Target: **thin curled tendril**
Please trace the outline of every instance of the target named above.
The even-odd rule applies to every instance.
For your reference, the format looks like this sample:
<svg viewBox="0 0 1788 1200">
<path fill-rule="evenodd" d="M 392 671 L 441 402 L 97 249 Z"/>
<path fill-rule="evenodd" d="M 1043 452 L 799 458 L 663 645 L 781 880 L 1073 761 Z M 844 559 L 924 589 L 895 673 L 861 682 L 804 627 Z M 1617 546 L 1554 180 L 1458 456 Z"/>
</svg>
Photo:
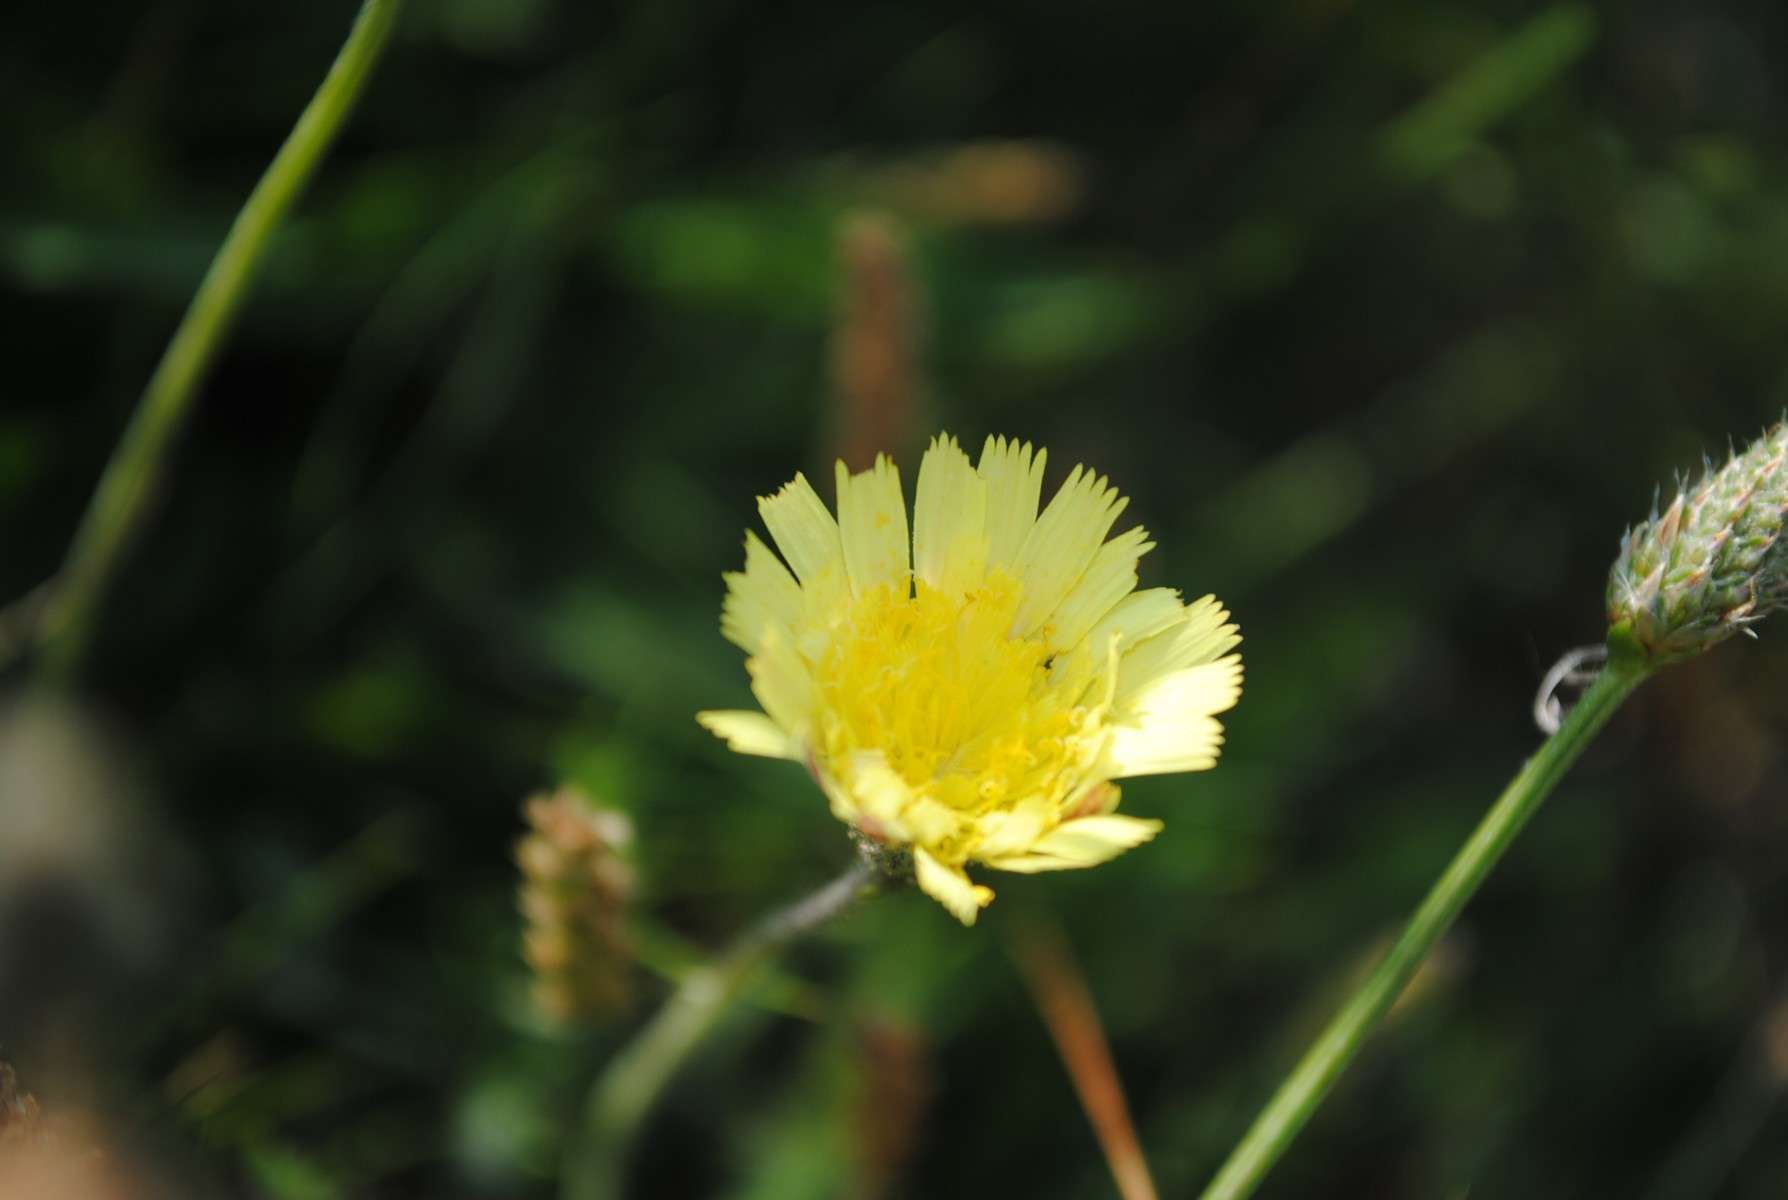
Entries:
<svg viewBox="0 0 1788 1200">
<path fill-rule="evenodd" d="M 1607 660 L 1606 644 L 1598 643 L 1578 647 L 1568 651 L 1555 662 L 1541 682 L 1533 704 L 1533 717 L 1540 730 L 1549 736 L 1559 730 L 1566 708 L 1558 693 L 1566 687 L 1578 692 L 1596 680 Z"/>
</svg>

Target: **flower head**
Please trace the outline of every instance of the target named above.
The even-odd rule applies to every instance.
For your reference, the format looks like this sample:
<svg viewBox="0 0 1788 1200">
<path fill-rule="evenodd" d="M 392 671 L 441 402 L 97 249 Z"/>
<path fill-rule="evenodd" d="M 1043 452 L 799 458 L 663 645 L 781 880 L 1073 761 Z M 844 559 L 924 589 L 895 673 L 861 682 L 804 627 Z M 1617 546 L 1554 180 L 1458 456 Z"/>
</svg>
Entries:
<svg viewBox="0 0 1788 1200">
<path fill-rule="evenodd" d="M 1716 471 L 1710 464 L 1694 487 L 1683 486 L 1666 509 L 1627 533 L 1609 579 L 1607 598 L 1609 622 L 1616 639 L 1630 639 L 1651 662 L 1662 664 L 1695 655 L 1753 624 L 1788 601 L 1788 540 L 1782 537 L 1788 506 L 1788 425 L 1778 424 Z"/>
<path fill-rule="evenodd" d="M 1153 837 L 1161 822 L 1117 814 L 1118 778 L 1210 768 L 1216 760 L 1223 733 L 1214 715 L 1234 705 L 1242 685 L 1237 630 L 1214 597 L 1185 604 L 1171 588 L 1136 590 L 1138 558 L 1152 546 L 1141 527 L 1105 540 L 1126 503 L 1104 479 L 1078 466 L 1039 514 L 1045 453 L 1006 439 L 989 438 L 976 466 L 950 437 L 935 438 L 919 467 L 911 537 L 899 473 L 885 457 L 855 476 L 838 463 L 836 520 L 802 475 L 758 506 L 785 563 L 749 532 L 744 571 L 728 574 L 722 633 L 749 653 L 747 667 L 762 711 L 703 712 L 697 718 L 737 751 L 805 762 L 838 817 L 878 844 L 911 851 L 917 884 L 966 924 L 993 895 L 968 879 L 967 863 L 1024 873 L 1093 866 Z"/>
</svg>

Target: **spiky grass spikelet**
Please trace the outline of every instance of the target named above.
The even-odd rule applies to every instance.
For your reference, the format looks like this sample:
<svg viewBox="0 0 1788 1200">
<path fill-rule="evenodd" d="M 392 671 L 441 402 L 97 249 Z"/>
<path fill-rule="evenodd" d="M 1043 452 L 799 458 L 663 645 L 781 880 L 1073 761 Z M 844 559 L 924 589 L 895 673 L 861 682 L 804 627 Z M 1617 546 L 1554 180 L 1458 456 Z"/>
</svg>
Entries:
<svg viewBox="0 0 1788 1200">
<path fill-rule="evenodd" d="M 515 857 L 522 874 L 518 903 L 527 922 L 523 952 L 534 973 L 535 1002 L 551 1017 L 562 1022 L 603 1017 L 623 1009 L 628 1001 L 633 952 L 625 921 L 635 876 L 624 855 L 632 840 L 632 825 L 623 814 L 598 807 L 579 789 L 567 786 L 529 800 L 524 811 L 531 831 L 516 844 Z"/>
<path fill-rule="evenodd" d="M 1782 536 L 1788 505 L 1788 424 L 1778 423 L 1717 470 L 1709 463 L 1694 486 L 1681 486 L 1665 510 L 1627 532 L 1610 575 L 1607 598 L 1612 640 L 1630 642 L 1652 663 L 1660 665 L 1693 656 L 1748 628 L 1788 601 L 1788 543 Z"/>
</svg>

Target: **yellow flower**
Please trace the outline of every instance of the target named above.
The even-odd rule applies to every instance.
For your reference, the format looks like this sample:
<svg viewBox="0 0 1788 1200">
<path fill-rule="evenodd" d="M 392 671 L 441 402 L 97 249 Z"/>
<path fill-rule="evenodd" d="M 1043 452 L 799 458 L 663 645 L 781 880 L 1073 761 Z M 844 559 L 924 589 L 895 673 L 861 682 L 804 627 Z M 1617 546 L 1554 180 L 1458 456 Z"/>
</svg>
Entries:
<svg viewBox="0 0 1788 1200">
<path fill-rule="evenodd" d="M 1213 767 L 1223 736 L 1215 715 L 1235 704 L 1242 677 L 1236 628 L 1213 596 L 1186 605 L 1172 588 L 1136 590 L 1136 563 L 1152 545 L 1141 527 L 1104 540 L 1126 503 L 1105 480 L 1078 466 L 1039 515 L 1045 453 L 1000 437 L 987 440 L 977 467 L 948 436 L 933 440 L 920 466 L 908 556 L 908 519 L 898 471 L 886 457 L 856 476 L 838 463 L 836 520 L 801 474 L 758 508 L 786 564 L 748 531 L 743 572 L 728 573 L 722 632 L 750 655 L 747 666 L 762 711 L 703 711 L 697 719 L 739 752 L 806 762 L 838 818 L 880 843 L 911 850 L 917 884 L 967 925 L 994 895 L 965 874 L 968 862 L 1025 873 L 1092 866 L 1152 838 L 1162 823 L 1118 814 L 1116 779 Z"/>
</svg>

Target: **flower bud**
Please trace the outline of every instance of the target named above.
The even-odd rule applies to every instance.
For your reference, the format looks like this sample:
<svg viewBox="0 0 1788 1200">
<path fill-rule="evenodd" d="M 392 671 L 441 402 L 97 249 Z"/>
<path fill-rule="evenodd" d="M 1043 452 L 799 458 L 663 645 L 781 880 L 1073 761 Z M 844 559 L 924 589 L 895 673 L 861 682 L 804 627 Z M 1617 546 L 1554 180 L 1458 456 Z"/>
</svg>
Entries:
<svg viewBox="0 0 1788 1200">
<path fill-rule="evenodd" d="M 514 855 L 523 877 L 517 900 L 527 925 L 522 952 L 534 974 L 534 995 L 541 1008 L 555 1020 L 566 1022 L 603 1016 L 625 1008 L 629 993 L 629 968 L 634 956 L 626 928 L 626 911 L 633 892 L 633 870 L 623 856 L 632 839 L 631 823 L 619 812 L 597 808 L 581 790 L 564 786 L 556 792 L 531 798 L 524 810 L 531 831 L 517 843 Z"/>
<path fill-rule="evenodd" d="M 1607 595 L 1611 642 L 1632 644 L 1655 666 L 1696 655 L 1766 617 L 1788 598 L 1788 546 L 1781 537 L 1788 506 L 1788 425 L 1779 423 L 1716 471 L 1710 463 L 1693 487 L 1682 487 L 1664 510 L 1625 534 L 1620 554 L 1611 571 Z"/>
</svg>

